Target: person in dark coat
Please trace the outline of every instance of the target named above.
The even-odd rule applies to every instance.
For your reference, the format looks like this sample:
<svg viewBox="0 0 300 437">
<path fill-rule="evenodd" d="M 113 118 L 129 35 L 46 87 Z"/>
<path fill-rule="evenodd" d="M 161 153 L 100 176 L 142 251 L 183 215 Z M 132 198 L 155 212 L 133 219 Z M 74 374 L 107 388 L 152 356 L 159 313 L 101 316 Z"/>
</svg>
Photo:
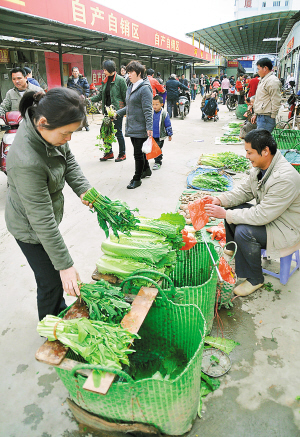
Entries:
<svg viewBox="0 0 300 437">
<path fill-rule="evenodd" d="M 72 67 L 72 75 L 68 78 L 67 87 L 68 88 L 73 89 L 76 91 L 85 98 L 88 98 L 89 96 L 90 89 L 89 84 L 87 80 L 83 75 L 79 73 L 79 71 L 78 67 Z M 86 115 L 83 125 L 85 127 L 86 131 L 90 130 L 87 118 L 87 116 Z"/>
<path fill-rule="evenodd" d="M 166 82 L 167 98 L 167 111 L 171 119 L 172 117 L 172 107 L 173 109 L 174 117 L 178 116 L 177 115 L 177 109 L 176 105 L 179 97 L 179 88 L 183 89 L 184 90 L 189 90 L 189 88 L 183 84 L 176 80 L 176 76 L 175 74 L 171 74 L 170 79 Z"/>
</svg>

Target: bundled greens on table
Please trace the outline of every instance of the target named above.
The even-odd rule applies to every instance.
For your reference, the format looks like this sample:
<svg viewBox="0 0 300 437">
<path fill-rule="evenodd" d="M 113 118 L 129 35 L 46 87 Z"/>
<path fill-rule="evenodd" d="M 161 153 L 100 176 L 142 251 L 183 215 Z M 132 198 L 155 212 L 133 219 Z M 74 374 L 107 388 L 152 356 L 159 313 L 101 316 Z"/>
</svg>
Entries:
<svg viewBox="0 0 300 437">
<path fill-rule="evenodd" d="M 192 185 L 203 189 L 211 189 L 214 191 L 226 191 L 228 190 L 229 182 L 228 180 L 217 172 L 212 171 L 212 172 L 201 173 L 195 176 L 192 181 Z"/>
<path fill-rule="evenodd" d="M 130 210 L 127 204 L 119 200 L 112 201 L 107 197 L 100 194 L 95 188 L 89 189 L 82 199 L 93 204 L 94 209 L 97 214 L 98 222 L 100 226 L 104 231 L 107 238 L 109 235 L 109 226 L 117 237 L 119 232 L 130 234 L 131 230 L 136 228 L 136 226 L 139 221 L 137 217 L 132 213 L 138 210 Z"/>
<path fill-rule="evenodd" d="M 112 286 L 107 282 L 103 280 L 100 280 L 93 284 L 82 284 L 80 290 L 81 297 L 88 307 L 90 319 L 112 323 L 120 323 L 124 316 L 130 309 L 130 304 L 124 301 L 124 295 L 118 287 Z"/>
<path fill-rule="evenodd" d="M 226 135 L 222 137 L 221 136 L 220 141 L 223 143 L 241 143 L 241 139 L 239 137 L 231 135 L 227 136 Z"/>
<path fill-rule="evenodd" d="M 58 340 L 66 346 L 71 348 L 74 352 L 80 355 L 90 364 L 99 364 L 109 368 L 118 369 L 122 369 L 122 364 L 129 365 L 128 355 L 136 351 L 128 348 L 134 340 L 140 338 L 137 334 L 133 334 L 123 328 L 119 325 L 114 325 L 99 321 L 90 320 L 83 318 L 64 320 L 56 316 L 48 315 L 38 323 L 37 330 L 40 335 L 48 338 L 49 341 L 53 341 Z M 98 384 L 99 382 L 99 373 L 98 375 Z"/>
<path fill-rule="evenodd" d="M 239 172 L 237 171 L 243 172 L 249 169 L 249 161 L 245 156 L 240 156 L 233 152 L 223 152 L 216 154 L 204 154 L 199 158 L 198 165 L 205 165 L 220 168 L 227 168 Z"/>
</svg>

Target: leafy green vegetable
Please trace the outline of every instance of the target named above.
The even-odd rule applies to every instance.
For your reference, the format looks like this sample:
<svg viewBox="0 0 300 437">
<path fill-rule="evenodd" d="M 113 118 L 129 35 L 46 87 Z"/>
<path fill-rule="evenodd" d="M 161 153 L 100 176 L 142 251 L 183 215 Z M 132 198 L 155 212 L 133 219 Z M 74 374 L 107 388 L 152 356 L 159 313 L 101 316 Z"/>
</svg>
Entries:
<svg viewBox="0 0 300 437">
<path fill-rule="evenodd" d="M 155 265 L 150 265 L 146 263 L 139 262 L 136 260 L 128 258 L 124 258 L 112 256 L 104 255 L 99 258 L 96 264 L 98 272 L 104 274 L 112 274 L 116 276 L 121 279 L 125 279 L 137 270 L 140 269 L 148 269 L 150 268 L 155 269 Z M 163 273 L 164 269 L 159 270 Z"/>
<path fill-rule="evenodd" d="M 115 118 L 114 117 L 116 113 L 113 108 L 111 105 L 110 107 L 106 107 L 107 115 L 104 116 L 100 129 L 100 135 L 96 136 L 99 141 L 96 145 L 97 146 L 106 153 L 107 152 L 111 149 L 111 144 L 117 142 L 116 135 L 117 129 L 115 129 L 113 121 L 111 118 Z"/>
<path fill-rule="evenodd" d="M 38 323 L 37 330 L 40 335 L 48 338 L 49 341 L 55 341 L 54 331 L 56 328 L 56 336 L 58 340 L 66 346 L 70 347 L 74 352 L 82 356 L 88 363 L 95 364 L 100 364 L 109 368 L 122 369 L 122 364 L 129 365 L 128 355 L 136 351 L 127 347 L 136 339 L 141 338 L 136 334 L 130 333 L 119 325 L 113 325 L 100 321 L 91 321 L 86 318 L 64 320 L 56 316 L 48 315 Z"/>
<path fill-rule="evenodd" d="M 172 214 L 163 214 L 160 219 L 156 219 L 140 217 L 139 218 L 140 221 L 137 226 L 141 231 L 145 231 L 160 235 L 166 237 L 166 241 L 170 243 L 174 249 L 180 249 L 184 244 L 181 232 L 185 225 L 184 219 L 180 214 L 176 213 Z"/>
<path fill-rule="evenodd" d="M 170 251 L 173 248 L 167 243 L 154 243 L 147 241 L 129 237 L 123 235 L 119 235 L 119 239 L 113 236 L 111 238 L 104 241 L 101 246 L 102 251 L 107 255 L 121 257 L 130 258 L 138 260 L 142 262 L 144 261 L 153 264 L 155 264 L 162 260 Z M 174 260 L 176 260 L 176 255 L 174 251 Z"/>
<path fill-rule="evenodd" d="M 209 336 L 205 337 L 205 343 L 210 345 L 211 346 L 221 350 L 226 353 L 228 354 L 240 343 L 235 342 L 234 340 L 217 337 L 218 338 L 216 338 Z"/>
<path fill-rule="evenodd" d="M 205 173 L 199 174 L 194 177 L 192 181 L 192 185 L 198 187 L 202 189 L 211 189 L 214 191 L 227 191 L 229 185 L 229 181 L 224 177 L 218 174 L 220 173 L 217 172 L 209 172 Z"/>
<path fill-rule="evenodd" d="M 236 128 L 240 127 L 245 123 L 241 122 L 235 123 L 233 122 L 228 124 L 229 128 Z"/>
<path fill-rule="evenodd" d="M 105 281 L 101 280 L 93 284 L 82 284 L 80 291 L 81 297 L 88 306 L 90 319 L 95 320 L 100 320 L 109 323 L 120 323 L 123 318 L 130 308 L 131 307 L 129 303 L 125 302 L 124 295 L 118 287 L 114 287 L 107 283 L 108 287 L 104 285 Z"/>
<path fill-rule="evenodd" d="M 240 143 L 241 141 L 241 139 L 235 136 L 229 135 L 231 136 L 224 136 L 220 138 L 220 141 L 223 143 Z"/>
<path fill-rule="evenodd" d="M 239 171 L 243 172 L 249 169 L 249 161 L 246 157 L 238 155 L 232 152 L 223 152 L 216 154 L 205 154 L 201 156 L 198 162 L 199 165 L 205 165 L 220 168 L 226 168 L 231 169 L 235 171 Z"/>
<path fill-rule="evenodd" d="M 138 209 L 130 210 L 127 204 L 119 200 L 112 201 L 107 197 L 100 194 L 95 188 L 91 188 L 84 196 L 83 199 L 93 204 L 94 209 L 97 214 L 98 222 L 100 226 L 104 231 L 107 238 L 109 235 L 109 226 L 112 228 L 114 235 L 118 236 L 118 231 L 129 234 L 131 230 L 136 228 L 136 226 L 139 221 L 132 212 L 138 211 Z"/>
</svg>

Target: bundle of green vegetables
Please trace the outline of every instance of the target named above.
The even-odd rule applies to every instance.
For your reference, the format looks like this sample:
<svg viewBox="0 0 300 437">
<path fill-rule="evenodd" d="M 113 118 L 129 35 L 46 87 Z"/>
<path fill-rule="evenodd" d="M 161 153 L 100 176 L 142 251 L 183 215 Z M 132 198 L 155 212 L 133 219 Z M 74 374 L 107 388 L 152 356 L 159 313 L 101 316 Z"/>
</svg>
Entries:
<svg viewBox="0 0 300 437">
<path fill-rule="evenodd" d="M 241 139 L 239 137 L 230 135 L 228 136 L 224 136 L 220 138 L 220 141 L 223 143 L 240 143 L 241 141 Z"/>
<path fill-rule="evenodd" d="M 134 339 L 140 338 L 137 334 L 133 334 L 123 328 L 119 325 L 114 325 L 99 321 L 90 320 L 83 318 L 64 320 L 56 316 L 48 315 L 38 323 L 37 330 L 40 335 L 48 338 L 49 341 L 53 341 L 58 340 L 66 346 L 71 348 L 74 352 L 80 355 L 90 364 L 100 364 L 103 366 L 116 369 L 122 369 L 122 364 L 129 365 L 128 354 L 135 352 L 133 349 L 128 349 L 129 345 L 133 343 Z"/>
<path fill-rule="evenodd" d="M 243 124 L 243 122 L 236 122 L 238 123 L 234 122 L 232 122 L 228 124 L 229 128 L 233 129 L 236 128 L 240 128 Z"/>
<path fill-rule="evenodd" d="M 178 250 L 184 245 L 181 232 L 185 225 L 185 220 L 180 214 L 164 214 L 158 219 L 150 219 L 141 217 L 138 226 L 139 230 L 131 232 L 130 236 L 119 233 L 117 238 L 112 234 L 110 238 L 103 242 L 101 247 L 104 254 L 97 262 L 97 269 L 102 274 L 112 274 L 121 279 L 128 278 L 135 270 L 142 269 L 151 269 L 162 273 L 170 271 L 175 264 Z"/>
<path fill-rule="evenodd" d="M 231 130 L 229 132 L 224 134 L 225 135 L 234 136 L 238 136 L 240 133 L 240 127 L 236 128 L 229 129 Z"/>
<path fill-rule="evenodd" d="M 109 225 L 115 235 L 118 236 L 118 231 L 129 235 L 131 230 L 136 228 L 136 226 L 139 221 L 132 212 L 138 211 L 138 209 L 130 210 L 127 204 L 119 200 L 112 201 L 107 197 L 100 194 L 95 188 L 91 188 L 84 196 L 83 199 L 93 204 L 94 209 L 97 214 L 99 226 L 104 230 L 107 238 L 109 235 Z"/>
<path fill-rule="evenodd" d="M 214 191 L 226 191 L 228 190 L 229 182 L 228 180 L 217 172 L 205 172 L 207 173 L 202 173 L 195 176 L 192 181 L 192 185 L 196 187 L 198 187 L 202 189 L 210 189 Z"/>
<path fill-rule="evenodd" d="M 88 307 L 90 319 L 94 320 L 103 321 L 109 323 L 120 323 L 124 316 L 130 309 L 130 304 L 124 301 L 124 295 L 118 287 L 112 286 L 107 282 L 101 279 L 94 284 L 82 284 L 80 290 L 81 297 Z"/>
<path fill-rule="evenodd" d="M 98 146 L 100 150 L 104 151 L 106 154 L 111 148 L 111 144 L 115 142 L 117 142 L 116 135 L 115 135 L 117 131 L 114 126 L 113 119 L 114 119 L 116 115 L 116 111 L 114 109 L 112 105 L 110 107 L 106 107 L 106 111 L 107 115 L 104 116 L 101 127 L 100 128 L 100 135 L 97 136 L 98 141 L 99 140 L 98 144 L 95 145 Z"/>
<path fill-rule="evenodd" d="M 230 169 L 234 171 L 238 171 L 243 172 L 249 169 L 249 161 L 246 157 L 240 156 L 232 152 L 223 152 L 216 154 L 203 154 L 199 159 L 198 164 L 220 168 L 224 167 Z"/>
</svg>

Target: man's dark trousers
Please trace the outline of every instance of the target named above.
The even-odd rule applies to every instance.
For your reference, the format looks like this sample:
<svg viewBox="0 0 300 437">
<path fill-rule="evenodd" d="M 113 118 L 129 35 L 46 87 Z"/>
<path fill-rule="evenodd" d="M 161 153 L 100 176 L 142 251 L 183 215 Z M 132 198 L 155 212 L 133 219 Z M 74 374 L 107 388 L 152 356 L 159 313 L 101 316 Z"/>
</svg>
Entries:
<svg viewBox="0 0 300 437">
<path fill-rule="evenodd" d="M 266 248 L 267 238 L 266 226 L 256 226 L 245 224 L 228 224 L 226 220 L 224 221 L 226 233 L 226 242 L 235 241 L 237 245 L 237 252 L 235 260 L 236 273 L 239 278 L 246 278 L 254 286 L 264 282 L 264 278 L 261 263 L 261 250 Z M 245 203 L 230 209 L 241 209 L 254 207 L 250 203 Z M 234 250 L 234 245 L 228 244 L 227 249 L 230 250 Z"/>
</svg>

